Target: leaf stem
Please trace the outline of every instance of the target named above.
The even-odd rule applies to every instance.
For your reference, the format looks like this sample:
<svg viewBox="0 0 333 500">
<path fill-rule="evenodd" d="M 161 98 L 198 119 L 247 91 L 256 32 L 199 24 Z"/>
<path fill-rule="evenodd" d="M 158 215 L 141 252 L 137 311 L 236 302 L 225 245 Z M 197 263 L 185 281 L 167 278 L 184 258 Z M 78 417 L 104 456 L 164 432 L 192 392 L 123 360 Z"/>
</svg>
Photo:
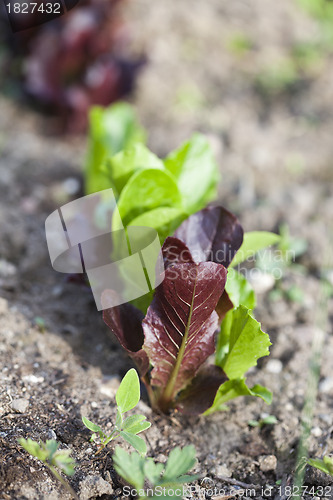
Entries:
<svg viewBox="0 0 333 500">
<path fill-rule="evenodd" d="M 150 381 L 148 376 L 146 373 L 146 375 L 142 377 L 142 381 L 144 382 L 147 392 L 151 406 L 153 410 L 157 410 L 158 408 L 158 406 L 156 400 L 156 396 L 154 391 L 151 385 L 150 386 Z"/>
<path fill-rule="evenodd" d="M 71 495 L 75 500 L 80 500 L 78 496 L 71 486 L 69 484 L 58 472 L 53 466 L 47 463 L 44 464 L 49 468 L 49 469 L 55 477 L 57 479 L 58 479 L 63 486 Z"/>
<path fill-rule="evenodd" d="M 112 440 L 118 437 L 119 435 L 118 433 L 118 436 L 115 436 L 116 432 L 120 432 L 116 429 L 108 436 L 107 436 L 106 440 L 103 443 L 104 447 L 105 446 Z"/>
</svg>

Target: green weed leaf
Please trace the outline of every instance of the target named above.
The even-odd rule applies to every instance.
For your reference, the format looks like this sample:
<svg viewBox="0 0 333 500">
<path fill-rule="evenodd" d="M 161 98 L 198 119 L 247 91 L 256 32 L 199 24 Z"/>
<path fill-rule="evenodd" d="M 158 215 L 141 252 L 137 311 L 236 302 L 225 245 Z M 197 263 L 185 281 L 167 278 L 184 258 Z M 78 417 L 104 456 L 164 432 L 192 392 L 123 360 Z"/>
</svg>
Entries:
<svg viewBox="0 0 333 500">
<path fill-rule="evenodd" d="M 181 491 L 180 485 L 197 479 L 197 476 L 184 475 L 184 472 L 188 472 L 196 463 L 195 454 L 195 450 L 193 446 L 188 446 L 181 449 L 178 447 L 171 451 L 166 465 L 156 463 L 150 458 L 144 458 L 135 452 L 129 454 L 117 446 L 113 456 L 113 460 L 115 469 L 119 475 L 138 490 L 143 488 L 146 479 L 148 480 L 152 488 L 161 487 L 166 490 L 163 497 L 161 494 L 161 490 L 153 496 L 148 498 L 156 499 L 157 497 L 162 498 L 177 498 L 182 497 L 175 492 L 176 487 Z"/>
<path fill-rule="evenodd" d="M 87 417 L 82 416 L 82 421 L 85 426 L 90 430 L 93 432 L 96 432 L 104 434 L 101 428 L 97 425 L 92 422 L 86 418 Z"/>
<path fill-rule="evenodd" d="M 162 473 L 164 470 L 164 465 L 159 463 L 155 463 L 152 459 L 147 459 L 145 462 L 144 466 L 144 470 L 145 476 L 150 482 L 152 485 L 158 484 L 161 478 Z"/>
<path fill-rule="evenodd" d="M 26 441 L 24 438 L 19 438 L 18 441 L 21 446 L 30 454 L 43 462 L 46 460 L 49 454 L 48 450 L 42 448 L 37 442 L 32 440 L 29 437 Z"/>
<path fill-rule="evenodd" d="M 136 435 L 129 432 L 123 431 L 121 431 L 120 434 L 123 438 L 126 441 L 138 451 L 142 456 L 146 455 L 147 451 L 147 447 L 145 441 L 140 437 Z"/>
<path fill-rule="evenodd" d="M 309 459 L 308 461 L 309 465 L 310 465 L 316 468 L 329 475 L 333 476 L 333 457 L 324 456 L 323 459 Z"/>
<path fill-rule="evenodd" d="M 117 446 L 113 455 L 113 461 L 114 467 L 117 473 L 127 482 L 132 485 L 138 490 L 143 488 L 144 484 L 145 476 L 144 471 L 145 459 L 139 454 L 134 452 L 130 454 L 121 448 Z"/>
<path fill-rule="evenodd" d="M 122 429 L 132 434 L 137 434 L 147 429 L 151 426 L 151 423 L 147 421 L 145 416 L 143 415 L 137 414 L 139 415 L 135 415 L 127 417 L 123 423 Z"/>
<path fill-rule="evenodd" d="M 116 419 L 115 426 L 117 429 L 121 429 L 122 427 L 123 422 L 123 418 L 122 414 L 119 409 L 118 407 L 117 409 L 117 414 Z"/>
<path fill-rule="evenodd" d="M 52 463 L 64 472 L 66 475 L 71 476 L 75 473 L 75 463 L 73 459 L 69 456 L 70 452 L 70 450 L 61 450 L 56 453 L 51 463 Z"/>
<path fill-rule="evenodd" d="M 189 471 L 189 470 L 193 468 L 196 462 L 196 457 L 195 459 L 196 452 L 195 447 L 192 445 L 183 448 L 177 447 L 170 452 L 163 476 L 163 480 L 173 481 Z"/>
<path fill-rule="evenodd" d="M 37 443 L 37 442 L 30 439 L 26 440 L 23 437 L 17 440 L 21 446 L 29 453 L 47 465 L 53 465 L 57 467 L 61 470 L 67 475 L 73 475 L 75 471 L 75 462 L 70 456 L 70 450 L 58 450 L 59 444 L 54 440 L 47 440 L 44 444 L 44 442 Z"/>
<path fill-rule="evenodd" d="M 248 421 L 248 425 L 252 427 L 260 427 L 260 428 L 267 425 L 274 425 L 279 422 L 278 421 L 277 418 L 273 415 L 267 415 L 266 417 L 262 418 L 259 420 L 250 420 Z"/>
<path fill-rule="evenodd" d="M 140 399 L 140 385 L 139 378 L 135 369 L 131 368 L 126 374 L 122 380 L 116 394 L 116 399 L 117 405 L 122 414 L 134 408 L 138 403 Z"/>
</svg>

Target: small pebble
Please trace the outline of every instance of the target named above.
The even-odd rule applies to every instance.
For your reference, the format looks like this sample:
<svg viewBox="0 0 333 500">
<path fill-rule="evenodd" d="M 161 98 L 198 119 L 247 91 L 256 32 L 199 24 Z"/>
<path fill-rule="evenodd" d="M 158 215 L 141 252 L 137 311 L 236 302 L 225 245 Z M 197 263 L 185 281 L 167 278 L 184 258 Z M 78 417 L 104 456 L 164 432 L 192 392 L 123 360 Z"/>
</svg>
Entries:
<svg viewBox="0 0 333 500">
<path fill-rule="evenodd" d="M 261 270 L 256 269 L 255 272 L 251 272 L 249 276 L 249 280 L 255 292 L 259 294 L 261 293 L 265 293 L 269 291 L 274 288 L 275 283 L 275 279 L 274 276 L 268 273 L 260 271 Z"/>
<path fill-rule="evenodd" d="M 318 387 L 319 392 L 326 394 L 331 393 L 329 392 L 333 391 L 333 377 L 329 377 L 331 376 L 324 378 L 319 384 L 319 389 Z"/>
<path fill-rule="evenodd" d="M 273 471 L 276 469 L 277 465 L 277 459 L 275 455 L 266 455 L 268 456 L 263 456 L 259 458 L 259 463 L 260 469 L 262 472 L 266 472 Z"/>
<path fill-rule="evenodd" d="M 7 300 L 4 299 L 0 297 L 0 315 L 2 315 L 6 313 L 8 309 L 8 304 Z"/>
<path fill-rule="evenodd" d="M 57 285 L 52 288 L 52 296 L 56 297 L 60 297 L 62 295 L 64 288 L 62 285 Z"/>
<path fill-rule="evenodd" d="M 329 414 L 319 414 L 319 417 L 327 426 L 331 426 L 333 423 L 333 415 Z"/>
<path fill-rule="evenodd" d="M 91 407 L 93 408 L 97 408 L 98 406 L 97 402 L 93 401 L 91 403 Z"/>
<path fill-rule="evenodd" d="M 72 177 L 68 177 L 63 183 L 63 187 L 65 191 L 68 195 L 74 195 L 78 193 L 80 189 L 80 183 L 77 178 Z"/>
<path fill-rule="evenodd" d="M 18 399 L 14 400 L 13 400 L 11 404 L 13 410 L 19 413 L 25 413 L 27 410 L 29 406 L 29 401 L 25 399 L 21 398 Z"/>
<path fill-rule="evenodd" d="M 215 474 L 218 476 L 229 478 L 233 477 L 232 476 L 232 474 L 226 466 L 226 465 L 222 464 L 224 465 L 220 465 L 216 466 L 215 470 Z"/>
<path fill-rule="evenodd" d="M 17 269 L 15 265 L 4 259 L 0 259 L 0 277 L 3 278 L 7 278 L 14 277 L 17 273 Z"/>
<path fill-rule="evenodd" d="M 327 274 L 327 278 L 331 285 L 333 286 L 333 270 L 330 270 Z"/>
<path fill-rule="evenodd" d="M 317 426 L 311 429 L 311 434 L 315 437 L 320 437 L 322 434 L 322 430 Z"/>
<path fill-rule="evenodd" d="M 278 359 L 269 359 L 266 366 L 266 370 L 270 373 L 274 374 L 278 374 L 282 372 L 283 366 L 282 362 Z"/>
<path fill-rule="evenodd" d="M 101 383 L 100 389 L 99 389 L 102 394 L 112 399 L 114 398 L 120 384 L 120 378 L 115 376 L 116 377 L 111 377 L 104 379 Z"/>
<path fill-rule="evenodd" d="M 35 376 L 34 374 L 30 374 L 23 377 L 23 380 L 28 383 L 35 384 L 39 384 L 43 382 L 44 382 L 44 377 L 40 376 Z"/>
<path fill-rule="evenodd" d="M 57 440 L 57 436 L 54 430 L 50 429 L 47 432 L 47 439 L 50 439 Z"/>
<path fill-rule="evenodd" d="M 79 498 L 82 500 L 88 500 L 95 497 L 100 497 L 103 495 L 113 495 L 113 489 L 109 483 L 99 476 L 87 475 L 80 483 L 80 487 Z"/>
</svg>

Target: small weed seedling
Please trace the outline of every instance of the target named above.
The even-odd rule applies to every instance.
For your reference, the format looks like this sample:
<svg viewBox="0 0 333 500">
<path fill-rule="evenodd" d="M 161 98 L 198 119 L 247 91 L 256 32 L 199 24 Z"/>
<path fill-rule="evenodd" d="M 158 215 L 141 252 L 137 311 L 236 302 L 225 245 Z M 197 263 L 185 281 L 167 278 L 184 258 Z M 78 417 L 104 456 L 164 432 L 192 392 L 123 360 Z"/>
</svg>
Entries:
<svg viewBox="0 0 333 500">
<path fill-rule="evenodd" d="M 264 417 L 259 419 L 260 420 L 250 420 L 248 421 L 248 425 L 252 427 L 257 427 L 261 428 L 268 425 L 274 425 L 279 422 L 278 421 L 274 415 L 268 415 Z"/>
<path fill-rule="evenodd" d="M 152 426 L 151 423 L 147 421 L 145 416 L 140 414 L 128 416 L 124 420 L 124 414 L 135 407 L 138 403 L 140 399 L 140 385 L 139 378 L 135 369 L 130 369 L 123 378 L 116 394 L 117 414 L 115 425 L 113 431 L 108 435 L 98 426 L 83 416 L 82 420 L 85 426 L 94 433 L 92 436 L 92 440 L 99 436 L 101 446 L 98 451 L 99 452 L 111 441 L 121 436 L 126 441 L 138 451 L 141 455 L 145 455 L 147 451 L 146 443 L 142 438 L 136 435 Z"/>
<path fill-rule="evenodd" d="M 141 500 L 149 498 L 153 500 L 161 497 L 173 499 L 178 498 L 182 498 L 185 489 L 184 484 L 195 480 L 199 477 L 186 474 L 192 469 L 196 462 L 194 445 L 190 445 L 183 448 L 177 447 L 172 450 L 165 465 L 159 463 L 155 463 L 152 458 L 145 458 L 134 452 L 130 454 L 117 446 L 113 457 L 113 461 L 115 469 L 120 476 L 128 483 L 134 487 L 135 491 L 125 485 L 123 492 L 126 496 L 131 493 L 136 495 Z M 149 482 L 149 488 L 143 488 Z M 153 494 L 153 496 L 148 496 L 148 492 Z"/>
<path fill-rule="evenodd" d="M 308 460 L 308 464 L 316 468 L 329 475 L 333 476 L 333 457 L 324 456 L 323 459 L 310 459 Z"/>
<path fill-rule="evenodd" d="M 70 450 L 58 450 L 59 444 L 54 440 L 47 440 L 45 443 L 43 442 L 38 443 L 30 439 L 26 440 L 23 437 L 17 440 L 21 446 L 29 453 L 43 463 L 61 483 L 70 494 L 77 500 L 79 500 L 78 496 L 68 483 L 59 473 L 56 469 L 60 469 L 65 474 L 69 476 L 73 475 L 76 464 L 74 460 L 70 456 Z"/>
</svg>

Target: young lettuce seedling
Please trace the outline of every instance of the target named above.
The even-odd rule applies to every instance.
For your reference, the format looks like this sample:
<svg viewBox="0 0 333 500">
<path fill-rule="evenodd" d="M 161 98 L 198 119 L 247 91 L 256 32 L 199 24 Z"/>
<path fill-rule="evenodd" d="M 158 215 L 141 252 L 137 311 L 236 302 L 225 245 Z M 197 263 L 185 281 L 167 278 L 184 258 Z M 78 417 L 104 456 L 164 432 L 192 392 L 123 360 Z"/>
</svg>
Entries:
<svg viewBox="0 0 333 500">
<path fill-rule="evenodd" d="M 113 461 L 115 469 L 120 476 L 128 483 L 134 487 L 139 500 L 143 500 L 149 498 L 153 500 L 161 497 L 161 493 L 163 492 L 162 498 L 183 498 L 184 484 L 195 480 L 199 477 L 186 474 L 192 469 L 196 462 L 195 456 L 196 452 L 194 446 L 190 445 L 183 448 L 177 447 L 172 450 L 165 465 L 154 462 L 152 458 L 144 458 L 135 452 L 130 454 L 117 446 L 113 457 Z M 145 482 L 150 484 L 149 490 L 154 492 L 152 497 L 147 495 L 148 488 L 144 490 Z"/>
<path fill-rule="evenodd" d="M 245 233 L 237 218 L 225 208 L 218 206 L 203 208 L 217 195 L 218 169 L 210 143 L 204 135 L 197 134 L 163 159 L 159 158 L 147 148 L 139 127 L 133 116 L 118 138 L 117 147 L 108 148 L 111 144 L 110 137 L 116 137 L 110 124 L 120 120 L 107 120 L 100 116 L 95 123 L 103 140 L 99 141 L 92 126 L 90 133 L 90 153 L 86 173 L 86 189 L 88 194 L 101 189 L 113 188 L 118 210 L 114 212 L 110 226 L 114 236 L 120 228 L 131 226 L 147 226 L 156 230 L 163 245 L 162 252 L 165 267 L 164 280 L 156 289 L 133 301 L 109 307 L 120 303 L 114 290 L 104 290 L 101 301 L 107 305 L 103 313 L 104 320 L 124 348 L 136 363 L 142 380 L 145 384 L 153 408 L 166 413 L 173 409 L 188 414 L 211 413 L 225 408 L 225 402 L 242 395 L 258 396 L 270 404 L 272 395 L 266 388 L 256 385 L 250 388 L 246 383 L 245 374 L 249 368 L 256 366 L 258 358 L 269 355 L 270 340 L 252 314 L 255 304 L 254 293 L 246 278 L 235 268 L 262 249 L 279 242 L 280 235 L 259 231 Z M 96 425 L 102 444 L 120 433 L 119 428 L 109 437 Z M 115 110 L 111 108 L 103 112 L 114 117 Z M 215 351 L 215 365 L 208 363 Z"/>
<path fill-rule="evenodd" d="M 137 450 L 141 455 L 145 455 L 147 451 L 146 443 L 142 438 L 136 435 L 151 427 L 151 423 L 147 421 L 145 416 L 140 414 L 128 416 L 124 419 L 124 414 L 135 407 L 138 403 L 140 399 L 140 385 L 139 378 L 135 369 L 130 369 L 123 378 L 116 394 L 117 414 L 115 425 L 111 434 L 107 434 L 98 426 L 83 416 L 82 420 L 85 426 L 94 433 L 92 437 L 94 439 L 97 433 L 99 437 L 101 445 L 98 453 L 111 441 L 119 437 L 121 437 Z"/>
<path fill-rule="evenodd" d="M 21 446 L 29 453 L 45 464 L 56 478 L 58 479 L 68 492 L 77 500 L 79 500 L 79 498 L 75 492 L 68 483 L 58 472 L 56 468 L 60 469 L 64 473 L 69 476 L 73 475 L 76 464 L 74 460 L 69 455 L 71 450 L 58 450 L 59 444 L 54 440 L 47 440 L 45 443 L 43 442 L 38 443 L 30 439 L 26 440 L 23 438 L 19 438 L 18 441 Z"/>
<path fill-rule="evenodd" d="M 165 271 L 164 280 L 156 289 L 155 294 L 144 318 L 130 303 L 104 310 L 104 320 L 130 355 L 136 362 L 154 408 L 167 413 L 171 408 L 189 414 L 210 413 L 224 409 L 226 402 L 238 396 L 258 396 L 269 404 L 272 396 L 267 389 L 259 385 L 250 388 L 246 385 L 245 376 L 247 370 L 256 365 L 259 358 L 268 355 L 270 343 L 268 335 L 261 330 L 260 325 L 254 318 L 251 311 L 255 306 L 255 295 L 245 277 L 234 269 L 239 263 L 265 246 L 276 243 L 279 237 L 270 233 L 246 233 L 243 242 L 243 230 L 236 217 L 222 207 L 209 207 L 189 217 L 176 231 L 173 236 L 166 239 L 162 248 Z M 104 291 L 106 301 L 111 304 L 114 291 Z M 208 359 L 215 351 L 216 355 L 215 365 L 207 363 Z"/>
</svg>

